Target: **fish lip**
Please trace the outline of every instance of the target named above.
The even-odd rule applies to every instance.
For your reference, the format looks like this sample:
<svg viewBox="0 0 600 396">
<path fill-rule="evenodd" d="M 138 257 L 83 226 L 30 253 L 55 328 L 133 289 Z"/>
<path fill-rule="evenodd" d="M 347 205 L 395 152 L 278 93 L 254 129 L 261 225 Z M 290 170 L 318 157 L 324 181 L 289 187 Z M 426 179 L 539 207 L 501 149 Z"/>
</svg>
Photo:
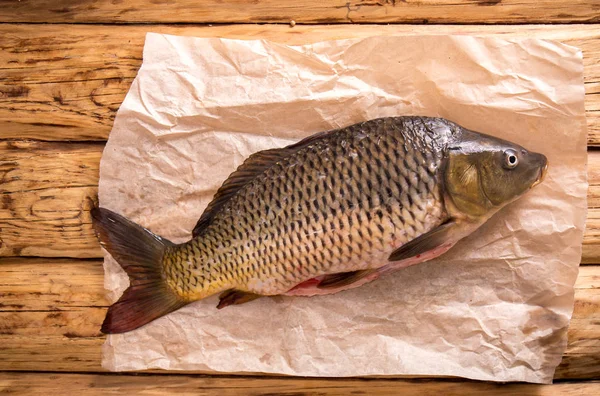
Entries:
<svg viewBox="0 0 600 396">
<path fill-rule="evenodd" d="M 535 187 L 543 181 L 547 172 L 548 167 L 548 163 L 546 160 L 545 166 L 541 168 L 539 177 L 538 178 L 532 185 L 531 188 Z"/>
</svg>

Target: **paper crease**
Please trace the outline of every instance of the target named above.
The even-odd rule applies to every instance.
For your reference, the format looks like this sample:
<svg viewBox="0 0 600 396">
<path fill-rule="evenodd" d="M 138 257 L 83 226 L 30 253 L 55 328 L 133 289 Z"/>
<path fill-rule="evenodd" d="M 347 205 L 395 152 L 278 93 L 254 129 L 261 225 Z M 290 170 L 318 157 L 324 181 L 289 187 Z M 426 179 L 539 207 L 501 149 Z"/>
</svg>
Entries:
<svg viewBox="0 0 600 396">
<path fill-rule="evenodd" d="M 550 382 L 566 346 L 566 332 L 573 308 L 573 287 L 577 274 L 587 207 L 586 151 L 582 51 L 551 40 L 485 38 L 464 36 L 385 36 L 290 46 L 262 40 L 238 40 L 180 37 L 150 33 L 146 39 L 143 63 L 117 115 L 101 161 L 99 195 L 100 205 L 118 212 L 174 242 L 184 242 L 221 182 L 250 154 L 263 149 L 285 146 L 313 133 L 383 116 L 420 115 L 445 117 L 468 128 L 508 139 L 545 154 L 550 164 L 547 180 L 521 199 L 507 207 L 441 258 L 399 271 L 360 288 L 330 296 L 266 298 L 216 311 L 216 297 L 196 302 L 131 333 L 109 336 L 103 348 L 103 366 L 110 370 L 154 369 L 267 373 L 312 376 L 435 375 L 498 381 Z M 110 257 L 105 258 L 105 285 L 114 301 L 129 284 L 126 275 Z"/>
</svg>

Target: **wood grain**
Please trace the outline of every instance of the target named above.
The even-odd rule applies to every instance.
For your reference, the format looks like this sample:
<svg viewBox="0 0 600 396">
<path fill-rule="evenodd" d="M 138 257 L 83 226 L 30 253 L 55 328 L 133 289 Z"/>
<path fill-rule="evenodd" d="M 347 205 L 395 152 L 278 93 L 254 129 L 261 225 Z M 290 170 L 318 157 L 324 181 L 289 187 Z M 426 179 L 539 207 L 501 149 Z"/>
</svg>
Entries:
<svg viewBox="0 0 600 396">
<path fill-rule="evenodd" d="M 89 210 L 96 202 L 100 158 L 104 144 L 27 141 L 0 141 L 0 256 L 78 257 L 85 258 L 103 257 L 92 228 Z M 588 157 L 589 168 L 588 217 L 583 244 L 582 264 L 600 263 L 600 151 L 590 151 Z"/>
<path fill-rule="evenodd" d="M 147 31 L 206 37 L 261 38 L 294 44 L 349 37 L 363 37 L 381 34 L 468 34 L 555 39 L 581 48 L 584 52 L 586 108 L 590 146 L 600 147 L 600 32 L 598 25 L 467 25 L 472 24 L 600 23 L 600 1 L 581 0 L 566 2 L 558 0 L 459 0 L 452 2 L 436 0 L 315 1 L 169 0 L 83 0 L 0 0 L 0 369 L 20 372 L 0 372 L 0 393 L 29 394 L 184 394 L 256 395 L 361 394 L 439 394 L 600 395 L 599 381 L 557 383 L 551 386 L 516 384 L 502 385 L 461 380 L 369 379 L 327 379 L 185 375 L 112 375 L 104 372 L 99 364 L 104 337 L 98 330 L 109 303 L 104 295 L 101 253 L 90 226 L 89 209 L 96 198 L 100 155 L 118 109 L 141 64 L 144 38 Z M 600 265 L 582 266 L 576 285 L 574 314 L 569 329 L 569 344 L 555 378 L 567 380 L 600 378 Z M 589 154 L 589 213 L 583 248 L 582 263 L 600 263 L 600 150 Z M 191 26 L 184 23 L 234 23 L 238 25 Z M 395 23 L 412 25 L 346 25 L 352 23 Z M 77 257 L 81 259 L 9 257 L 30 256 Z M 279 23 L 287 25 L 250 25 L 257 22 Z M 340 23 L 336 26 L 310 25 L 316 23 Z M 292 20 L 299 25 L 291 29 L 287 24 Z M 62 373 L 30 373 L 26 370 Z M 458 24 L 430 26 L 426 23 Z M 25 139 L 35 139 L 46 142 L 29 142 Z M 86 25 L 101 22 L 112 25 Z"/>
<path fill-rule="evenodd" d="M 92 229 L 89 211 L 93 206 L 97 193 L 99 163 L 103 145 L 80 143 L 76 144 L 11 141 L 2 141 L 0 145 L 0 256 L 57 256 L 80 257 L 101 257 L 101 252 Z"/>
<path fill-rule="evenodd" d="M 117 110 L 122 101 L 142 62 L 142 52 L 145 34 L 149 31 L 180 35 L 250 39 L 267 39 L 289 44 L 299 44 L 331 39 L 380 35 L 449 34 L 470 34 L 509 37 L 529 37 L 559 40 L 583 49 L 586 96 L 586 111 L 590 146 L 600 146 L 600 61 L 600 29 L 595 25 L 545 26 L 532 25 L 514 26 L 484 26 L 480 25 L 448 26 L 399 25 L 389 26 L 298 26 L 292 28 L 280 25 L 223 25 L 210 27 L 153 25 L 148 26 L 44 25 L 0 24 L 0 139 L 81 140 L 106 140 Z M 10 0 L 12 6 L 50 4 L 54 2 L 24 1 L 17 3 Z M 6 7 L 0 7 L 0 13 L 6 12 Z"/>
<path fill-rule="evenodd" d="M 105 297 L 102 262 L 98 260 L 24 259 L 20 260 L 4 259 L 0 261 L 0 370 L 100 371 L 101 346 L 104 339 L 99 329 L 109 303 Z"/>
<path fill-rule="evenodd" d="M 292 396 L 364 394 L 369 395 L 411 394 L 456 396 L 469 395 L 536 395 L 540 396 L 561 395 L 567 396 L 596 395 L 600 393 L 600 382 L 592 381 L 581 383 L 560 383 L 551 385 L 513 384 L 498 384 L 470 381 L 460 381 L 448 379 L 379 379 L 375 380 L 357 379 L 280 378 L 241 377 L 212 377 L 193 375 L 117 375 L 26 373 L 0 373 L 0 391 L 11 394 L 43 395 L 53 394 L 115 395 L 156 395 L 175 394 L 183 396 L 211 395 L 216 394 L 223 396 L 252 395 L 288 395 Z"/>
<path fill-rule="evenodd" d="M 297 23 L 473 23 L 489 24 L 494 23 L 553 23 L 596 22 L 600 21 L 598 1 L 572 0 L 566 8 L 561 0 L 458 0 L 451 2 L 436 0 L 421 1 L 413 0 L 396 1 L 392 0 L 369 1 L 359 0 L 320 1 L 316 0 L 290 1 L 263 0 L 250 2 L 241 0 L 211 0 L 205 1 L 183 0 L 157 0 L 153 1 L 133 0 L 124 2 L 119 0 L 103 0 L 75 2 L 68 0 L 26 0 L 17 2 L 8 0 L 2 0 L 0 5 L 0 22 L 133 23 L 279 23 L 289 23 L 292 19 Z"/>
<path fill-rule="evenodd" d="M 101 260 L 11 258 L 0 261 L 0 362 L 0 370 L 67 371 L 79 372 L 94 371 L 103 371 L 100 364 L 101 350 L 104 338 L 99 329 L 108 305 L 103 286 L 103 270 Z M 573 379 L 596 378 L 600 376 L 600 288 L 600 266 L 586 266 L 581 268 L 575 287 L 575 303 L 573 317 L 568 333 L 569 341 L 563 360 L 556 372 L 555 379 Z"/>
</svg>

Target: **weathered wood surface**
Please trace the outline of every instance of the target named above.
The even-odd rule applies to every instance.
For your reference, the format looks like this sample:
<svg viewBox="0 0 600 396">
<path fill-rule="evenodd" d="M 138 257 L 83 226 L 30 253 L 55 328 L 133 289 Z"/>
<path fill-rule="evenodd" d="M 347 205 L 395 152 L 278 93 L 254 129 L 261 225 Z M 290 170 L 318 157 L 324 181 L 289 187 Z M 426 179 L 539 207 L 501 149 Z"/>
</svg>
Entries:
<svg viewBox="0 0 600 396">
<path fill-rule="evenodd" d="M 444 379 L 380 379 L 376 380 L 354 379 L 285 378 L 235 377 L 209 377 L 194 375 L 163 375 L 159 376 L 133 375 L 65 374 L 60 375 L 44 373 L 0 373 L 0 392 L 11 394 L 41 395 L 45 396 L 50 394 L 79 395 L 84 390 L 85 395 L 136 395 L 161 396 L 167 394 L 188 395 L 192 396 L 217 394 L 222 396 L 255 395 L 280 395 L 284 396 L 319 395 L 327 396 L 355 394 L 374 395 L 406 394 L 457 396 L 468 395 L 536 395 L 540 396 L 561 395 L 567 396 L 596 395 L 600 394 L 600 382 L 596 381 L 581 383 L 561 383 L 550 385 L 512 384 L 500 384 Z"/>
<path fill-rule="evenodd" d="M 132 0 L 124 2 L 120 0 L 104 0 L 75 2 L 70 0 L 18 0 L 2 0 L 0 4 L 0 22 L 137 23 L 141 22 L 164 23 L 288 23 L 293 20 L 297 23 L 480 23 L 553 23 L 600 22 L 598 11 L 600 4 L 595 0 L 571 0 L 566 8 L 561 0 L 456 0 L 452 2 L 437 0 L 420 1 L 416 0 L 380 0 L 376 1 L 350 0 L 321 1 L 317 0 L 294 1 L 290 0 L 264 0 L 251 2 L 242 0 L 212 0 L 204 1 L 186 0 L 154 1 Z"/>
<path fill-rule="evenodd" d="M 91 220 L 89 212 L 96 198 L 98 182 L 98 171 L 103 145 L 80 143 L 74 144 L 13 141 L 0 141 L 0 257 L 9 255 L 62 257 L 101 257 L 101 252 L 91 226 Z"/>
<path fill-rule="evenodd" d="M 40 25 L 0 24 L 0 139 L 81 140 L 106 140 L 116 113 L 142 61 L 142 51 L 145 34 L 149 31 L 181 35 L 254 39 L 261 38 L 292 44 L 297 44 L 337 38 L 397 34 L 470 34 L 554 39 L 581 48 L 583 52 L 586 95 L 586 110 L 590 146 L 600 146 L 600 44 L 600 29 L 597 25 L 541 26 L 533 25 L 511 26 L 415 26 L 405 25 L 383 26 L 297 26 L 293 28 L 281 25 L 235 25 L 206 27 L 153 25 L 147 26 Z M 13 4 L 37 4 L 42 2 L 24 1 L 19 3 L 9 0 Z M 0 13 L 5 12 L 6 7 L 0 7 Z"/>
<path fill-rule="evenodd" d="M 96 199 L 100 158 L 104 145 L 96 143 L 75 143 L 28 141 L 0 141 L 0 256 L 81 257 L 103 257 L 92 229 L 89 211 Z M 582 263 L 600 263 L 600 151 L 589 151 L 589 213 L 584 239 Z"/>
<path fill-rule="evenodd" d="M 462 0 L 451 3 L 436 0 L 420 1 L 291 1 L 191 0 L 100 0 L 75 2 L 70 0 L 0 0 L 0 257 L 0 292 L 0 370 L 20 371 L 0 373 L 0 392 L 21 394 L 80 394 L 84 389 L 93 394 L 163 394 L 170 392 L 181 394 L 345 394 L 352 393 L 379 394 L 402 393 L 451 394 L 600 394 L 600 382 L 561 383 L 552 386 L 502 385 L 455 380 L 379 380 L 273 378 L 172 375 L 145 375 L 69 374 L 65 372 L 100 372 L 101 348 L 104 338 L 98 329 L 109 304 L 104 295 L 101 253 L 90 226 L 89 209 L 96 198 L 100 155 L 118 109 L 141 63 L 144 38 L 147 31 L 193 36 L 268 39 L 291 44 L 382 34 L 468 34 L 555 39 L 583 49 L 589 146 L 600 146 L 600 31 L 597 25 L 464 25 L 471 23 L 547 23 L 600 22 L 600 1 L 577 0 L 567 3 L 557 0 Z M 575 292 L 575 304 L 567 351 L 556 373 L 556 379 L 600 379 L 600 265 L 581 266 Z M 583 263 L 600 264 L 600 152 L 590 152 L 589 165 L 590 183 L 588 220 L 584 242 Z M 300 25 L 318 23 L 411 23 L 416 25 L 340 25 L 336 26 Z M 198 26 L 164 24 L 185 22 L 222 23 L 234 22 L 238 25 Z M 286 25 L 250 25 L 254 22 L 288 23 L 292 20 L 299 24 L 294 29 Z M 9 256 L 76 257 L 77 259 L 12 257 Z M 423 23 L 456 23 L 462 25 L 428 26 Z M 23 371 L 62 371 L 61 375 Z M 151 25 L 114 25 L 149 22 L 159 23 Z M 113 25 L 85 25 L 89 23 L 107 23 Z M 26 138 L 49 142 L 27 142 Z"/>
<path fill-rule="evenodd" d="M 104 338 L 99 329 L 108 305 L 103 286 L 103 269 L 101 260 L 5 258 L 0 263 L 0 370 L 51 371 L 67 371 L 78 372 L 101 371 L 101 348 Z M 600 377 L 600 288 L 600 266 L 582 266 L 575 288 L 575 304 L 572 322 L 569 328 L 569 343 L 561 364 L 557 370 L 555 379 L 580 379 Z"/>
</svg>

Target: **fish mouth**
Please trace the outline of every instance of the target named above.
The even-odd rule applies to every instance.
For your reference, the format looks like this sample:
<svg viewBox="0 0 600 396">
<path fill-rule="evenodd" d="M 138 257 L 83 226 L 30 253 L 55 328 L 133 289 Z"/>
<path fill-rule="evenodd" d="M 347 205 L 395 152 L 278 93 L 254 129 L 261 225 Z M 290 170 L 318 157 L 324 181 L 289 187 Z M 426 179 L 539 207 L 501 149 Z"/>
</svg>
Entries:
<svg viewBox="0 0 600 396">
<path fill-rule="evenodd" d="M 547 172 L 548 167 L 548 163 L 546 160 L 544 166 L 540 169 L 540 173 L 536 181 L 532 184 L 531 188 L 535 187 L 543 181 Z"/>
</svg>

